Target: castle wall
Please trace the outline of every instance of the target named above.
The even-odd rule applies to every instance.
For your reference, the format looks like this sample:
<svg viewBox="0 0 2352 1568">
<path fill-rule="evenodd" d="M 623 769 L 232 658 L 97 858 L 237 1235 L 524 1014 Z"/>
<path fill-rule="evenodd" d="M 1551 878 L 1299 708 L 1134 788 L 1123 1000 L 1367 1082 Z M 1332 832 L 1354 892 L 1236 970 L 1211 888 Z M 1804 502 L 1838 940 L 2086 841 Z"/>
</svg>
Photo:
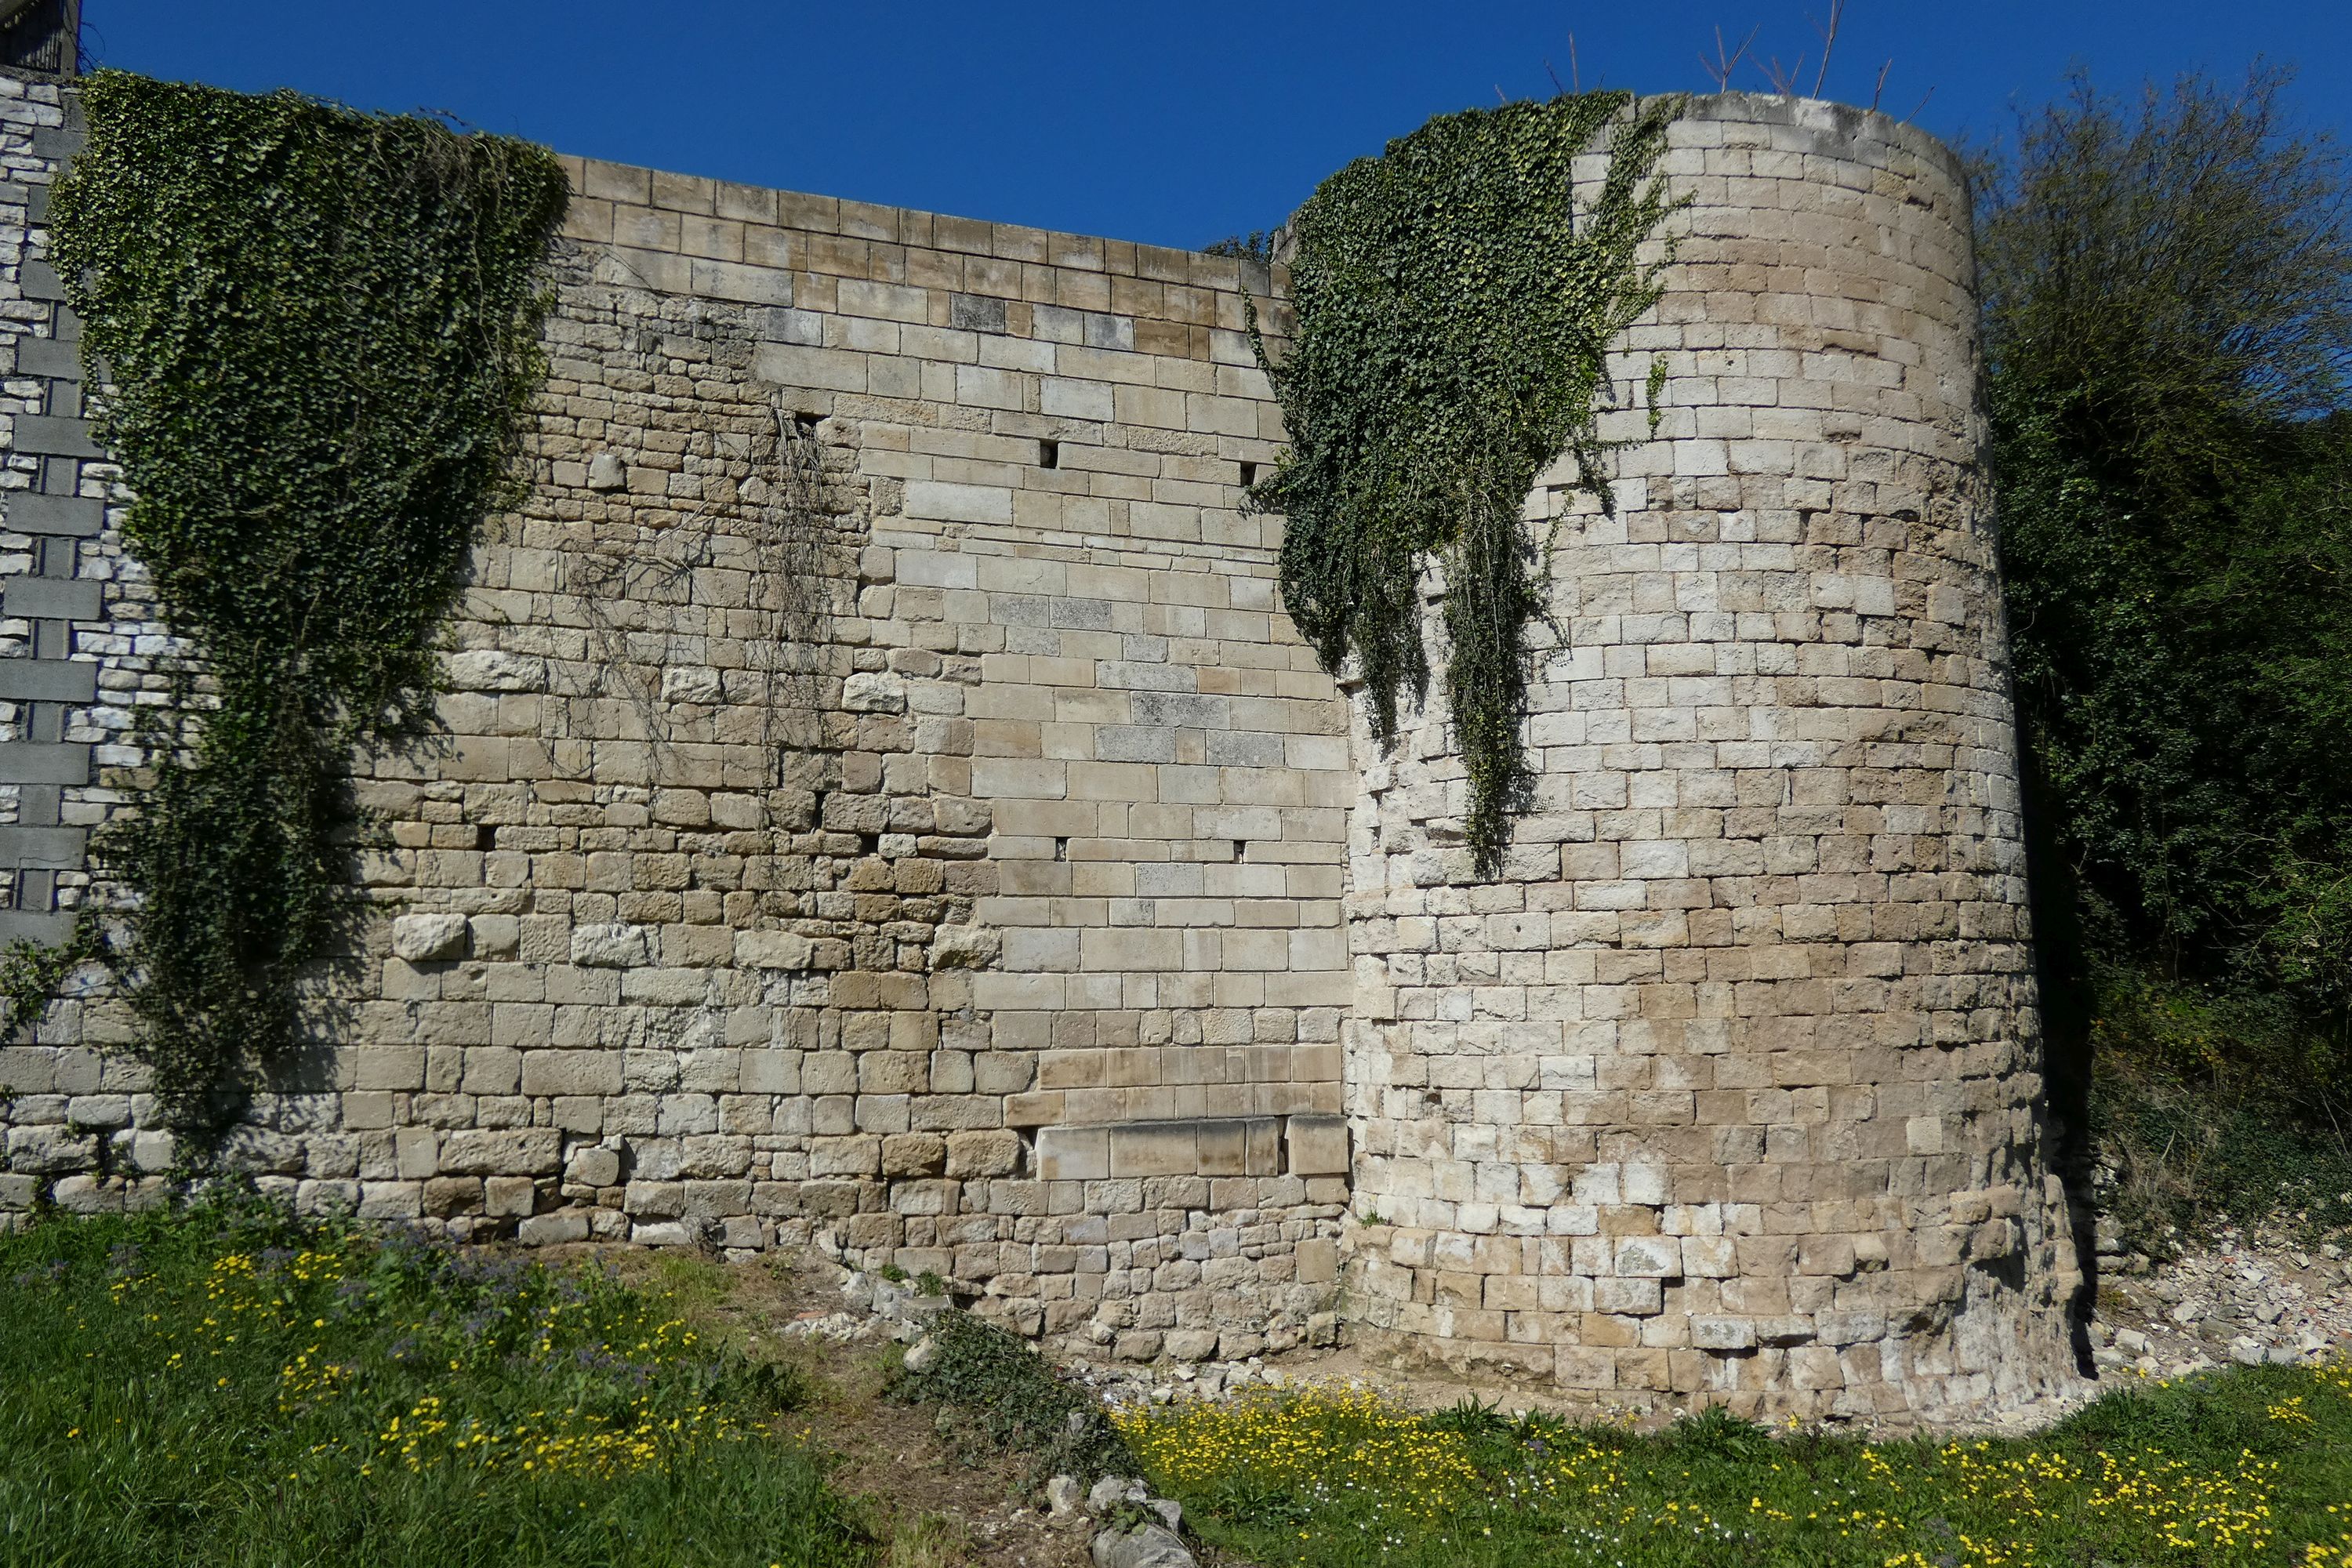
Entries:
<svg viewBox="0 0 2352 1568">
<path fill-rule="evenodd" d="M 1282 436 L 1244 332 L 1248 300 L 1281 331 L 1278 281 L 1249 263 L 574 161 L 522 507 L 487 528 L 455 626 L 437 743 L 355 761 L 354 790 L 382 832 L 355 856 L 355 882 L 380 912 L 352 963 L 318 979 L 313 1047 L 275 1070 L 230 1156 L 296 1201 L 477 1235 L 760 1248 L 797 1244 L 944 1277 L 1010 1323 L 1130 1356 L 1234 1354 L 1331 1336 L 1343 1258 L 1367 1338 L 1611 1400 L 1723 1399 L 1759 1412 L 1907 1414 L 2014 1402 L 2063 1377 L 2066 1232 L 2042 1161 L 2012 721 L 1978 454 L 1965 193 L 1940 148 L 1875 116 L 1738 97 L 1696 102 L 1667 167 L 1694 200 L 1666 298 L 1613 366 L 1630 408 L 1654 354 L 1667 361 L 1663 426 L 1620 415 L 1620 512 L 1602 518 L 1550 474 L 1529 505 L 1556 532 L 1558 625 L 1535 683 L 1539 798 L 1495 885 L 1471 880 L 1442 711 L 1381 754 L 1278 610 L 1276 521 L 1242 512 L 1242 487 Z M 70 316 L 43 264 L 40 188 L 72 148 L 53 89 L 1 100 L 0 329 L 14 332 L 0 504 L 0 814 L 43 832 L 95 826 L 137 795 L 130 714 L 161 694 L 168 644 L 119 536 L 121 491 L 84 427 Z M 33 1041 L 0 1047 L 1 1210 L 142 1202 L 173 1157 L 108 996 L 57 1005 Z M 52 934 L 89 892 L 81 841 L 0 829 L 18 931 Z"/>
<path fill-rule="evenodd" d="M 1124 1354 L 1243 1352 L 1297 1339 L 1331 1295 L 1348 1152 L 1339 1110 L 1339 1018 L 1348 988 L 1339 904 L 1349 767 L 1340 700 L 1275 608 L 1274 522 L 1238 514 L 1244 465 L 1273 459 L 1279 425 L 1244 336 L 1243 263 L 575 161 L 522 510 L 488 526 L 456 620 L 438 743 L 357 761 L 356 794 L 383 827 L 358 876 L 382 913 L 351 970 L 320 979 L 317 1049 L 280 1067 L 231 1154 L 302 1203 L 540 1241 L 594 1237 L 749 1249 L 812 1239 L 860 1263 L 937 1270 L 1028 1331 L 1084 1331 Z M 102 996 L 57 1008 L 36 1046 L 7 1050 L 14 1199 L 118 1204 L 170 1155 L 120 1045 L 126 1021 Z M 65 659 L 116 700 L 71 721 L 117 739 L 164 645 L 115 531 L 92 543 L 119 582 Z M 101 818 L 136 781 L 103 776 L 80 793 L 83 817 Z M 35 482 L 21 420 L 12 479 Z M 104 496 L 105 468 L 67 478 Z"/>
<path fill-rule="evenodd" d="M 1364 1324 L 1449 1361 L 1497 1363 L 1599 1397 L 1714 1396 L 1752 1413 L 1889 1415 L 2021 1399 L 2070 1374 L 2063 1308 L 2074 1282 L 2063 1205 L 2042 1152 L 2040 1034 L 2028 937 L 2016 735 L 1983 470 L 1968 194 L 1955 160 L 1926 136 L 1859 110 L 1738 95 L 1698 101 L 1674 129 L 1664 173 L 1689 197 L 1664 300 L 1616 356 L 1619 513 L 1603 517 L 1557 472 L 1529 499 L 1539 531 L 1552 530 L 1552 613 L 1532 694 L 1537 799 L 1495 884 L 1474 881 L 1459 836 L 1465 790 L 1441 711 L 1421 712 L 1392 755 L 1356 734 L 1366 778 L 1351 824 L 1349 917 L 1358 975 L 1346 1073 L 1360 1146 L 1352 1238 Z M 1666 363 L 1663 418 L 1653 439 L 1638 393 L 1654 357 Z"/>
</svg>

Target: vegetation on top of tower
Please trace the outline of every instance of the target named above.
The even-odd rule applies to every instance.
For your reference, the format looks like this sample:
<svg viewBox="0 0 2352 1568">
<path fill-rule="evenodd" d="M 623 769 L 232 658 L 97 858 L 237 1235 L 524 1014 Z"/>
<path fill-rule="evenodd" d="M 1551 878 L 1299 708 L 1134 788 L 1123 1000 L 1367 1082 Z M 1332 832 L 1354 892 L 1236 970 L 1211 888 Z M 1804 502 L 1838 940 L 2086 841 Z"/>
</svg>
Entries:
<svg viewBox="0 0 2352 1568">
<path fill-rule="evenodd" d="M 1432 562 L 1443 568 L 1445 696 L 1467 777 L 1466 837 L 1479 877 L 1499 875 L 1513 815 L 1528 805 L 1533 781 L 1520 738 L 1528 681 L 1528 623 L 1548 614 L 1540 582 L 1549 548 L 1522 518 L 1523 503 L 1539 473 L 1567 454 L 1583 484 L 1612 506 L 1596 409 L 1609 389 L 1603 357 L 1621 332 L 1657 300 L 1667 249 L 1642 250 L 1676 203 L 1655 174 L 1678 103 L 1610 90 L 1444 115 L 1325 180 L 1294 218 L 1290 270 L 1297 326 L 1287 356 L 1277 365 L 1258 349 L 1283 410 L 1291 446 L 1251 493 L 1255 505 L 1286 518 L 1281 568 L 1285 606 L 1328 670 L 1352 661 L 1369 693 L 1375 735 L 1394 738 L 1401 689 L 1424 694 L 1429 672 L 1417 578 Z M 1575 203 L 1576 163 L 1607 135 L 1608 169 L 1583 211 Z"/>
</svg>

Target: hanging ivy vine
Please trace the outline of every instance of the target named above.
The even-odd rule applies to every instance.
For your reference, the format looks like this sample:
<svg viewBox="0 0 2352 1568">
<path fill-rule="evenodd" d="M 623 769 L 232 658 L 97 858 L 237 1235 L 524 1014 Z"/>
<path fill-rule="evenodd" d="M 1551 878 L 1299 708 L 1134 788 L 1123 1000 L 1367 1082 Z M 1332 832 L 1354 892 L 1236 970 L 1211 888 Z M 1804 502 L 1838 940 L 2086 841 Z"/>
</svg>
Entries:
<svg viewBox="0 0 2352 1568">
<path fill-rule="evenodd" d="M 1540 579 L 1545 552 L 1520 515 L 1537 475 L 1566 453 L 1583 484 L 1613 510 L 1597 419 L 1610 344 L 1659 298 L 1664 255 L 1640 253 L 1675 203 L 1656 174 L 1677 101 L 1600 91 L 1444 116 L 1328 178 L 1295 216 L 1291 276 L 1297 330 L 1285 363 L 1265 365 L 1286 419 L 1290 449 L 1252 492 L 1255 505 L 1286 517 L 1281 568 L 1286 607 L 1328 671 L 1352 658 L 1368 690 L 1377 738 L 1393 740 L 1401 689 L 1425 695 L 1428 673 L 1416 577 L 1434 559 L 1444 574 L 1445 691 L 1470 792 L 1465 832 L 1480 878 L 1498 875 L 1513 815 L 1528 807 L 1534 781 L 1520 742 L 1528 679 L 1528 623 L 1547 612 Z M 1580 211 L 1573 198 L 1575 164 L 1606 133 L 1609 164 L 1592 201 Z"/>
<path fill-rule="evenodd" d="M 341 947 L 365 906 L 350 891 L 352 813 L 345 774 L 354 747 L 391 744 L 427 728 L 436 680 L 436 638 L 486 512 L 514 498 L 521 415 L 542 371 L 536 330 L 548 302 L 537 274 L 567 200 L 562 170 L 545 149 L 414 118 L 368 115 L 284 93 L 258 98 L 107 72 L 84 84 L 89 145 L 58 186 L 51 211 L 55 251 L 94 374 L 110 384 L 99 427 L 132 492 L 123 540 L 152 576 L 163 624 L 196 652 L 145 733 L 154 761 L 152 784 L 97 847 L 101 871 L 134 894 L 109 960 L 122 981 L 164 1110 L 182 1128 L 218 1130 L 262 1067 L 296 1042 L 299 979 Z"/>
</svg>

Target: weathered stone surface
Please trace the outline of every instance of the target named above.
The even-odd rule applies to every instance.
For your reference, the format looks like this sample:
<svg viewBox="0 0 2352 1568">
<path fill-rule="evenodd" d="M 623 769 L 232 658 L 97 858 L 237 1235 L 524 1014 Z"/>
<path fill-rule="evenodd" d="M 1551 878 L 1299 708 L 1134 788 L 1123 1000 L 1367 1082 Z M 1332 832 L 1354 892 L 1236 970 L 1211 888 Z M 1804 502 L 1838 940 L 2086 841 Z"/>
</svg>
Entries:
<svg viewBox="0 0 2352 1568">
<path fill-rule="evenodd" d="M 907 704 L 906 685 L 902 679 L 889 672 L 860 672 L 850 675 L 844 683 L 843 699 L 845 710 L 854 713 L 896 713 L 904 711 Z"/>
<path fill-rule="evenodd" d="M 520 1222 L 517 1228 L 517 1240 L 527 1246 L 550 1245 L 587 1240 L 591 1233 L 589 1216 L 577 1209 L 534 1215 Z"/>
<path fill-rule="evenodd" d="M 560 1167 L 560 1133 L 551 1128 L 501 1131 L 469 1129 L 452 1132 L 440 1143 L 438 1162 L 441 1172 L 466 1175 L 527 1174 L 554 1174 Z"/>
<path fill-rule="evenodd" d="M 641 926 L 598 924 L 579 927 L 572 931 L 569 949 L 572 963 L 586 967 L 630 968 L 650 964 L 652 954 L 651 934 Z"/>
<path fill-rule="evenodd" d="M 2070 1384 L 2064 1304 L 2076 1284 L 2065 1205 L 2045 1167 L 2017 744 L 1982 462 L 1968 195 L 1951 154 L 1906 126 L 1810 102 L 1729 96 L 1695 100 L 1673 132 L 1664 174 L 1690 191 L 1660 310 L 1630 329 L 1612 371 L 1629 388 L 1654 362 L 1672 389 L 1654 436 L 1633 401 L 1601 417 L 1619 436 L 1613 515 L 1558 470 L 1529 499 L 1538 530 L 1576 542 L 1555 555 L 1549 609 L 1566 638 L 1538 654 L 1528 731 L 1535 798 L 1492 885 L 1468 875 L 1462 775 L 1439 689 L 1386 750 L 1356 721 L 1364 785 L 1354 808 L 1349 873 L 1355 996 L 1344 1031 L 1357 1212 L 1391 1222 L 1357 1237 L 1353 1306 L 1370 1337 L 1502 1366 L 1545 1346 L 1566 1389 L 1609 1401 L 1714 1398 L 1749 1415 L 1879 1418 L 2015 1405 Z M 1858 304 L 1902 296 L 1899 319 Z M 1818 248 L 1833 229 L 1873 238 Z"/>
<path fill-rule="evenodd" d="M 393 922 L 393 951 L 395 956 L 411 963 L 450 962 L 466 956 L 470 931 L 467 916 L 451 913 L 420 913 L 399 916 Z"/>
<path fill-rule="evenodd" d="M 547 678 L 546 660 L 489 649 L 472 649 L 447 656 L 446 665 L 451 688 L 462 691 L 523 692 L 543 689 Z"/>
<path fill-rule="evenodd" d="M 733 954 L 736 963 L 758 969 L 797 970 L 809 968 L 815 945 L 810 938 L 788 931 L 750 931 L 734 933 Z"/>
<path fill-rule="evenodd" d="M 1162 1526 L 1146 1524 L 1130 1531 L 1107 1531 L 1096 1536 L 1089 1551 L 1095 1568 L 1195 1568 L 1196 1561 L 1179 1537 Z"/>
<path fill-rule="evenodd" d="M 931 964 L 937 970 L 989 968 L 1003 955 L 1003 933 L 985 927 L 950 926 L 939 929 L 931 946 Z"/>
</svg>

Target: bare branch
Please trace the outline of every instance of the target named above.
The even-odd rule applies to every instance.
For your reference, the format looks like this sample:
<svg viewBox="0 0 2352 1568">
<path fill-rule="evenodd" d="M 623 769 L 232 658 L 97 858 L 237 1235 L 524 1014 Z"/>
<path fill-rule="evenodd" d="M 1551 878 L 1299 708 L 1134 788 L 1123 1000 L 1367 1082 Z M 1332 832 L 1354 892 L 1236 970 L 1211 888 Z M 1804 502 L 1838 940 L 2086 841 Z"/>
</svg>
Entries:
<svg viewBox="0 0 2352 1568">
<path fill-rule="evenodd" d="M 1871 111 L 1878 111 L 1887 76 L 1892 68 L 1892 60 L 1890 57 L 1883 65 L 1877 75 L 1870 105 Z"/>
<path fill-rule="evenodd" d="M 1698 57 L 1702 69 L 1716 79 L 1719 90 L 1729 91 L 1732 76 L 1760 28 L 1759 24 L 1750 31 L 1737 50 L 1727 53 L 1720 26 L 1715 28 L 1716 58 L 1712 61 L 1703 53 Z"/>
<path fill-rule="evenodd" d="M 1812 89 L 1812 96 L 1818 98 L 1821 94 L 1842 18 L 1845 0 L 1831 0 L 1828 21 L 1825 27 L 1816 22 L 1815 28 L 1823 44 L 1823 51 Z"/>
</svg>

